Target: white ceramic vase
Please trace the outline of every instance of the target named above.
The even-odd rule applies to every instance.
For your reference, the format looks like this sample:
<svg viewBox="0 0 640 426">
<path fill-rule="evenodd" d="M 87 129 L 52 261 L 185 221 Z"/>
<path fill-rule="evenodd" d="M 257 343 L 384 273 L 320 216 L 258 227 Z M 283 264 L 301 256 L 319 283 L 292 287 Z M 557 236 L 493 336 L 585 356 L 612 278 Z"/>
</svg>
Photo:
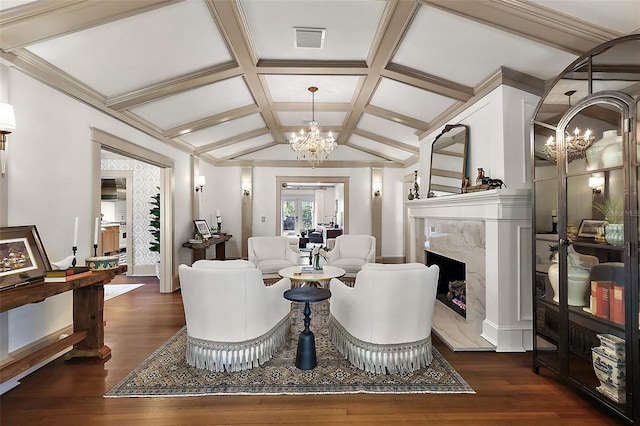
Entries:
<svg viewBox="0 0 640 426">
<path fill-rule="evenodd" d="M 588 297 L 590 293 L 590 268 L 599 262 L 597 257 L 578 253 L 570 246 L 568 250 L 568 279 L 567 283 L 568 289 L 568 306 L 588 306 Z M 553 298 L 554 302 L 559 303 L 559 266 L 557 262 L 557 253 L 553 260 L 554 263 L 548 268 L 548 277 L 554 293 Z"/>
<path fill-rule="evenodd" d="M 616 129 L 604 131 L 602 139 L 595 142 L 586 150 L 587 170 L 594 170 L 606 167 L 613 167 L 611 166 L 604 166 L 602 163 L 602 154 L 604 150 L 610 146 L 618 146 L 622 149 L 622 136 L 618 136 Z M 613 151 L 609 154 L 608 161 L 615 161 L 615 152 Z"/>
</svg>

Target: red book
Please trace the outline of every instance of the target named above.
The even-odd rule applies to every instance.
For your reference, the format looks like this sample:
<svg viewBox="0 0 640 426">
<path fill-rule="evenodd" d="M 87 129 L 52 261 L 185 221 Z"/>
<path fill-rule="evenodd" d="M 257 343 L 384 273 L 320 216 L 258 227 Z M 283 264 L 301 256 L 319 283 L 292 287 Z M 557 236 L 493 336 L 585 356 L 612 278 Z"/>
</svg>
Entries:
<svg viewBox="0 0 640 426">
<path fill-rule="evenodd" d="M 609 320 L 610 316 L 610 294 L 613 283 L 608 281 L 597 281 L 596 298 L 596 315 L 601 318 Z"/>
<path fill-rule="evenodd" d="M 624 314 L 624 286 L 612 286 L 610 293 L 610 320 L 618 324 L 624 325 L 625 321 Z"/>
</svg>

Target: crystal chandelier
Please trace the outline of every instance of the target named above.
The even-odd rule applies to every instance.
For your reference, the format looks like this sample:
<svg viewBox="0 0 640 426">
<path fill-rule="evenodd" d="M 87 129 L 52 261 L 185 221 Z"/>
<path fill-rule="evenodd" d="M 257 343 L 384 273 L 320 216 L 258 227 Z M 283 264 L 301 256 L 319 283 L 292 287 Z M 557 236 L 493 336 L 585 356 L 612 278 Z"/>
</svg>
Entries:
<svg viewBox="0 0 640 426">
<path fill-rule="evenodd" d="M 585 158 L 587 149 L 593 144 L 595 138 L 594 137 L 588 128 L 584 135 L 581 135 L 579 130 L 577 127 L 572 135 L 565 131 L 565 141 L 567 162 L 582 158 Z M 543 149 L 547 156 L 549 158 L 555 162 L 557 161 L 557 152 L 558 146 L 553 136 L 550 137 L 543 147 Z"/>
<path fill-rule="evenodd" d="M 577 127 L 572 135 L 565 131 L 565 140 L 567 163 L 577 159 L 584 158 L 586 157 L 586 151 L 593 143 L 595 139 L 588 128 L 584 135 L 580 135 L 580 131 Z M 557 143 L 552 135 L 543 147 L 543 149 L 549 159 L 555 162 L 557 161 Z M 571 96 L 577 92 L 575 90 L 571 90 L 564 93 L 568 98 L 569 107 L 571 107 Z"/>
<path fill-rule="evenodd" d="M 330 153 L 338 146 L 330 131 L 327 138 L 321 136 L 318 124 L 315 120 L 315 92 L 319 89 L 316 87 L 309 87 L 308 89 L 312 94 L 312 120 L 309 124 L 309 129 L 307 133 L 301 128 L 299 134 L 293 133 L 289 140 L 290 146 L 296 153 L 298 160 L 305 159 L 309 161 L 313 168 L 322 161 L 328 159 Z"/>
</svg>

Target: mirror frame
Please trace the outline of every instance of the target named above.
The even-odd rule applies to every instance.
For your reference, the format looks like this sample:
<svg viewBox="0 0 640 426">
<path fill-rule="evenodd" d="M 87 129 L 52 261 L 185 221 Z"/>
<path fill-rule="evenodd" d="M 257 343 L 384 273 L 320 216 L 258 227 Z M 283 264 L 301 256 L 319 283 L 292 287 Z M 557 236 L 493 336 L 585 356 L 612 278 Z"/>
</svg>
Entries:
<svg viewBox="0 0 640 426">
<path fill-rule="evenodd" d="M 439 135 L 433 140 L 431 148 L 431 158 L 429 174 L 429 186 L 428 197 L 443 196 L 458 194 L 463 193 L 463 185 L 466 175 L 469 126 L 462 124 L 447 124 Z M 464 147 L 462 155 L 462 166 L 460 172 L 451 171 L 438 169 L 433 167 L 433 162 L 436 145 L 440 140 L 444 136 L 451 131 L 458 128 L 464 128 Z M 457 192 L 453 192 L 438 190 L 439 195 L 435 195 L 435 190 L 432 182 L 434 174 L 434 171 L 439 171 L 442 173 L 436 173 L 435 176 L 442 176 L 450 178 L 460 178 L 460 184 Z"/>
</svg>

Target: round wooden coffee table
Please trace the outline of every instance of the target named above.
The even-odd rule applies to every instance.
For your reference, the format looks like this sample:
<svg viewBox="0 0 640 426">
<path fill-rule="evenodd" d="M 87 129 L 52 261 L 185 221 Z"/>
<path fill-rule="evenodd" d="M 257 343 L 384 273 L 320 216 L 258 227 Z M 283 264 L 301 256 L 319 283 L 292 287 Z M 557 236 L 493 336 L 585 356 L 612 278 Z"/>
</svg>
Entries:
<svg viewBox="0 0 640 426">
<path fill-rule="evenodd" d="M 337 278 L 345 276 L 346 272 L 343 268 L 328 265 L 324 265 L 322 270 L 310 273 L 303 272 L 302 266 L 296 266 L 284 268 L 278 272 L 281 277 L 289 278 L 292 282 L 292 287 L 299 287 L 312 286 L 325 288 L 329 288 L 329 281 L 333 278 Z"/>
</svg>

